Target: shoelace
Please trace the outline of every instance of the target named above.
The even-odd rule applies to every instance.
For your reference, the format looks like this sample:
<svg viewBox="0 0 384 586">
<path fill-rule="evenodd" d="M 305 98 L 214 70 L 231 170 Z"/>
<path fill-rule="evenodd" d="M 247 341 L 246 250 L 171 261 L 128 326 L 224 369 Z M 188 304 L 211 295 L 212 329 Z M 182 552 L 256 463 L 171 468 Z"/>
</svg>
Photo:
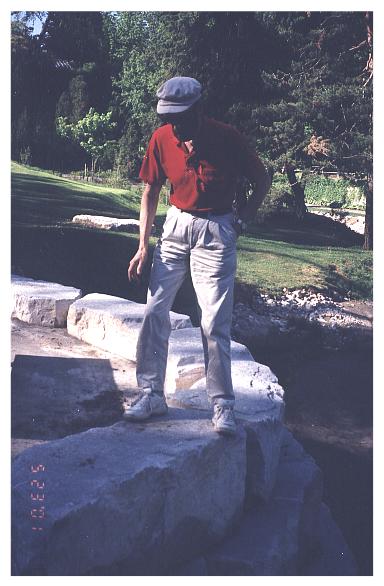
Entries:
<svg viewBox="0 0 384 586">
<path fill-rule="evenodd" d="M 133 403 L 131 403 L 130 407 L 134 407 L 132 406 L 136 405 L 144 399 L 145 399 L 147 395 L 145 394 L 141 396 L 139 396 L 136 400 L 135 399 Z"/>
<path fill-rule="evenodd" d="M 215 412 L 216 410 L 217 417 L 223 416 L 225 420 L 226 417 L 227 419 L 230 414 L 233 416 L 233 408 L 228 406 L 216 405 L 215 408 Z"/>
</svg>

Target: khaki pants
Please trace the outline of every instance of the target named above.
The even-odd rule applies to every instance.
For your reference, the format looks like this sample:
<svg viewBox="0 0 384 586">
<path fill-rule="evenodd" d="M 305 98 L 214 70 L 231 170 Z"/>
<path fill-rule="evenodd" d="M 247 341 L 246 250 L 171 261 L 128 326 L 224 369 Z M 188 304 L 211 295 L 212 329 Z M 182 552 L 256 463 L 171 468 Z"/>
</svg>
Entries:
<svg viewBox="0 0 384 586">
<path fill-rule="evenodd" d="M 136 372 L 138 387 L 147 388 L 163 394 L 168 352 L 168 342 L 171 331 L 169 312 L 177 292 L 187 274 L 189 267 L 200 310 L 202 341 L 204 352 L 208 399 L 213 402 L 220 398 L 234 400 L 231 376 L 230 337 L 233 303 L 233 293 L 236 268 L 236 248 L 237 234 L 233 226 L 233 213 L 218 215 L 210 212 L 207 218 L 197 217 L 182 211 L 173 206 L 168 211 L 162 234 L 154 250 L 146 307 L 142 326 L 137 346 L 137 363 Z"/>
</svg>

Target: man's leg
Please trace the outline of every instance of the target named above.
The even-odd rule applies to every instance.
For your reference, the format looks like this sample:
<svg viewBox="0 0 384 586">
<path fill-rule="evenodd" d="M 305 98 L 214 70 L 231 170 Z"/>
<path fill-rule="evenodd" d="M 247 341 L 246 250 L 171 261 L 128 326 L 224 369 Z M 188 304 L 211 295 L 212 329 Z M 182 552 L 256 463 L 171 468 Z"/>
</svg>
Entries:
<svg viewBox="0 0 384 586">
<path fill-rule="evenodd" d="M 224 216 L 214 216 L 208 221 L 200 232 L 196 244 L 191 250 L 191 275 L 201 312 L 201 327 L 207 366 L 206 370 L 207 392 L 209 400 L 213 403 L 223 404 L 227 405 L 234 402 L 234 397 L 231 374 L 231 363 L 230 338 L 233 304 L 234 281 L 236 270 L 236 233 L 231 224 L 232 214 Z"/>
<path fill-rule="evenodd" d="M 163 234 L 156 246 L 154 252 L 148 291 L 146 308 L 137 346 L 136 375 L 139 388 L 155 391 L 163 395 L 168 352 L 168 342 L 171 331 L 171 326 L 169 313 L 176 295 L 188 271 L 189 251 L 187 244 L 178 238 L 178 225 L 177 213 L 171 208 L 164 226 Z"/>
</svg>

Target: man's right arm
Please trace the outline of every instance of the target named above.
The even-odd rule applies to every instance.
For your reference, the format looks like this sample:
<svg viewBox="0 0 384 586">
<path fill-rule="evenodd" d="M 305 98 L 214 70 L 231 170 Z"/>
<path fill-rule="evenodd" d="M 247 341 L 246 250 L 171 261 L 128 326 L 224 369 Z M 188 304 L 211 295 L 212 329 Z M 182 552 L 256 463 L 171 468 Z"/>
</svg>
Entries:
<svg viewBox="0 0 384 586">
<path fill-rule="evenodd" d="M 140 212 L 140 231 L 139 248 L 135 255 L 130 262 L 128 269 L 128 280 L 138 280 L 142 273 L 143 268 L 148 256 L 148 245 L 154 219 L 156 214 L 160 192 L 163 182 L 160 183 L 146 184 L 142 196 Z"/>
</svg>

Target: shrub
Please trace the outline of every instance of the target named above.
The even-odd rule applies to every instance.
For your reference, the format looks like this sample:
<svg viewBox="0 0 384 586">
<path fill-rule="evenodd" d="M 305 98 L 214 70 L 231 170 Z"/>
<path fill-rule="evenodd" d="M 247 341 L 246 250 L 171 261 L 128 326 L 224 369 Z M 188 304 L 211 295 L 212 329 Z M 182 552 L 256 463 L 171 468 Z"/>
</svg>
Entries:
<svg viewBox="0 0 384 586">
<path fill-rule="evenodd" d="M 365 209 L 365 196 L 362 188 L 354 184 L 350 181 L 346 179 L 333 179 L 317 175 L 312 175 L 306 179 L 305 194 L 307 204 L 321 206 L 344 208 L 343 207 L 358 209 Z"/>
<path fill-rule="evenodd" d="M 273 184 L 262 205 L 258 211 L 256 218 L 256 223 L 263 223 L 273 218 L 292 216 L 295 216 L 294 207 L 294 200 L 293 196 L 290 192 L 277 187 Z"/>
</svg>

